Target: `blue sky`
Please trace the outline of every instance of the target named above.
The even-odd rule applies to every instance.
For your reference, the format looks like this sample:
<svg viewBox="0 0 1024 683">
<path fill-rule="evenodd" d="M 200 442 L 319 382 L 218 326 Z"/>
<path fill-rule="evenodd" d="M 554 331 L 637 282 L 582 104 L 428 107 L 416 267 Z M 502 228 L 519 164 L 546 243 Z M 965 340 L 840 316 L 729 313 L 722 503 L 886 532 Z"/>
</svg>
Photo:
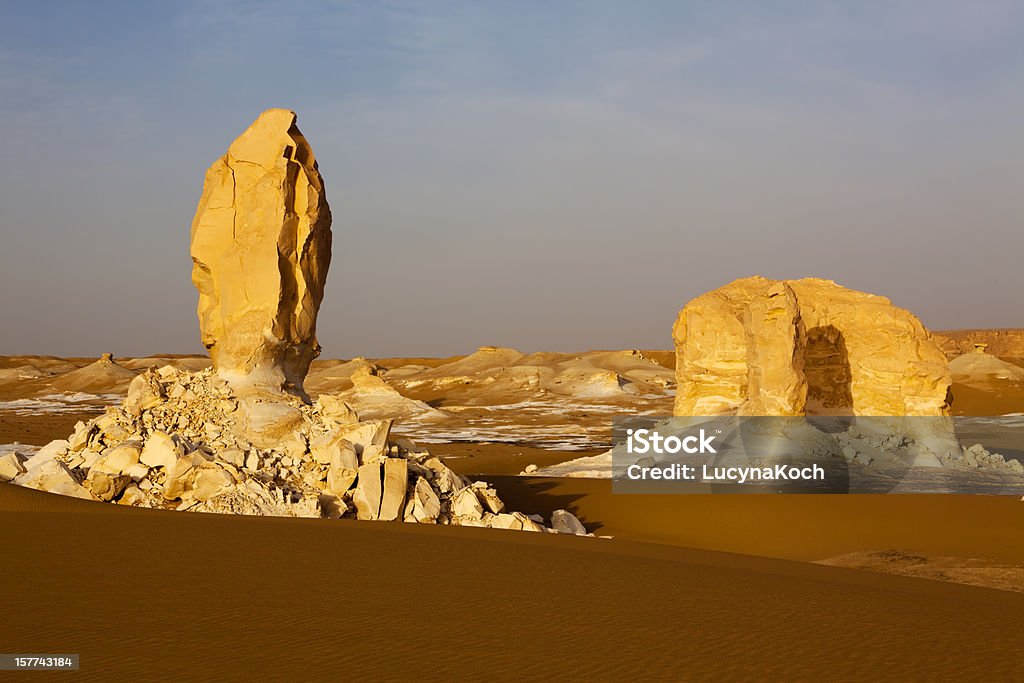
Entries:
<svg viewBox="0 0 1024 683">
<path fill-rule="evenodd" d="M 187 234 L 206 168 L 265 107 L 293 108 L 319 159 L 335 218 L 335 253 L 319 330 L 327 357 L 461 353 L 485 343 L 554 350 L 624 347 L 668 348 L 674 314 L 691 297 L 745 275 L 828 277 L 848 286 L 887 295 L 935 328 L 1024 325 L 1024 207 L 1024 4 L 1012 2 L 798 2 L 708 3 L 499 2 L 451 3 L 63 2 L 0 2 L 0 119 L 8 133 L 0 150 L 0 299 L 6 322 L 0 353 L 136 354 L 199 351 Z"/>
</svg>

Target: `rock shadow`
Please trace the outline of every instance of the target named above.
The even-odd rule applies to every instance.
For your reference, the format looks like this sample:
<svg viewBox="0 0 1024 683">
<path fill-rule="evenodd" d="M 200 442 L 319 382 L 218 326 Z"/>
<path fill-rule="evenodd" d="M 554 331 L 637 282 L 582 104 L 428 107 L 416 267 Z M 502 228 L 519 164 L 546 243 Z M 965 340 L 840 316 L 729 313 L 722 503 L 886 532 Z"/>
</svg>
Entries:
<svg viewBox="0 0 1024 683">
<path fill-rule="evenodd" d="M 804 373 L 808 384 L 807 399 L 807 411 L 809 415 L 820 414 L 833 415 L 842 414 L 853 415 L 852 374 L 848 352 L 843 332 L 833 325 L 810 327 L 806 332 L 806 345 L 804 355 Z"/>
</svg>

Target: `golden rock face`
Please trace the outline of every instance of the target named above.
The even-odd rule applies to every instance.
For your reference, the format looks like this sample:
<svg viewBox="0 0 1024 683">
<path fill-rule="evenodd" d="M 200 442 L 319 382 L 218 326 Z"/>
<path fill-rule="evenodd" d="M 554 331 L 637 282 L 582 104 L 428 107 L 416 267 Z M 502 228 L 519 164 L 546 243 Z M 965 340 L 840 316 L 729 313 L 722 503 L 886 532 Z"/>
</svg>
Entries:
<svg viewBox="0 0 1024 683">
<path fill-rule="evenodd" d="M 226 154 L 209 167 L 191 231 L 192 279 L 199 292 L 198 313 L 202 337 L 218 373 L 233 384 L 271 391 L 301 391 L 311 361 L 320 353 L 314 332 L 331 256 L 331 214 L 313 152 L 296 125 L 296 113 L 281 108 L 264 111 L 250 127 L 232 143 Z"/>
<path fill-rule="evenodd" d="M 915 316 L 882 297 L 841 287 L 832 281 L 810 278 L 780 282 L 752 276 L 695 298 L 682 309 L 673 330 L 676 353 L 677 393 L 674 408 L 675 415 L 717 415 L 721 414 L 772 415 L 836 414 L 885 416 L 949 415 L 950 372 L 943 351 Z"/>
</svg>

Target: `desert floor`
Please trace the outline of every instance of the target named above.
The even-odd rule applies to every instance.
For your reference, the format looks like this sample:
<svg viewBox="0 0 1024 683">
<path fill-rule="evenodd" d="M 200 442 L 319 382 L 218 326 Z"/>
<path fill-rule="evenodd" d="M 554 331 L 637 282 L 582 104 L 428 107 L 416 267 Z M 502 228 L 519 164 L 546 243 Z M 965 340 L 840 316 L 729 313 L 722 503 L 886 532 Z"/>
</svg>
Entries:
<svg viewBox="0 0 1024 683">
<path fill-rule="evenodd" d="M 610 415 L 623 411 L 668 414 L 671 410 L 671 354 L 659 353 L 518 354 L 506 349 L 486 349 L 465 358 L 318 361 L 307 384 L 310 392 L 347 392 L 360 411 L 396 415 L 396 429 L 427 445 L 456 471 L 493 482 L 509 508 L 547 515 L 557 507 L 574 511 L 592 532 L 612 539 L 393 523 L 238 517 L 120 508 L 0 484 L 3 576 L 7 583 L 0 622 L 0 650 L 81 653 L 83 679 L 257 679 L 269 672 L 303 678 L 422 679 L 497 677 L 597 679 L 767 676 L 793 678 L 1016 678 L 1024 666 L 1013 632 L 1024 616 L 1024 503 L 1015 497 L 918 495 L 825 496 L 613 495 L 609 480 L 517 477 L 526 464 L 547 465 L 606 450 Z M 120 397 L 135 371 L 159 363 L 201 368 L 204 359 L 169 356 L 151 359 L 0 358 L 0 444 L 40 445 L 67 435 L 79 419 L 90 419 Z M 954 391 L 960 415 L 1000 415 L 1024 412 L 1024 387 L 1013 373 L 987 363 L 974 375 L 960 373 Z"/>
</svg>

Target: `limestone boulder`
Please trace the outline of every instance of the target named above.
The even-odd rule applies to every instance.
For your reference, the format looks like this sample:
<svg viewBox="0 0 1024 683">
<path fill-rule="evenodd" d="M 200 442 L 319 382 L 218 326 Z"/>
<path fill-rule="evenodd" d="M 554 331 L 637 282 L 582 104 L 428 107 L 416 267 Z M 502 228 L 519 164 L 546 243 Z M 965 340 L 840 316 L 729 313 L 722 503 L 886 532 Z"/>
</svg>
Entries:
<svg viewBox="0 0 1024 683">
<path fill-rule="evenodd" d="M 674 409 L 675 415 L 719 415 L 723 414 L 774 415 L 835 414 L 882 416 L 949 416 L 951 379 L 944 353 L 914 314 L 895 306 L 887 298 L 844 288 L 831 281 L 812 278 L 782 281 L 753 277 L 737 281 L 692 300 L 682 310 L 673 330 L 676 353 L 677 392 Z"/>
<path fill-rule="evenodd" d="M 361 466 L 358 470 L 358 477 L 357 486 L 352 499 L 357 511 L 357 518 L 364 520 L 375 520 L 379 516 L 382 494 L 381 469 L 379 464 L 374 463 Z"/>
<path fill-rule="evenodd" d="M 468 520 L 478 520 L 482 519 L 483 513 L 483 509 L 479 500 L 473 487 L 466 487 L 454 495 L 452 510 L 463 524 Z"/>
<path fill-rule="evenodd" d="M 358 475 L 358 467 L 347 467 L 339 463 L 332 465 L 328 471 L 324 491 L 336 497 L 341 498 L 351 487 Z"/>
<path fill-rule="evenodd" d="M 90 466 L 90 473 L 102 472 L 113 475 L 127 474 L 132 467 L 140 462 L 140 456 L 142 449 L 137 443 L 127 442 L 119 446 L 109 449 L 100 455 Z"/>
<path fill-rule="evenodd" d="M 10 481 L 19 475 L 23 474 L 27 471 L 23 464 L 19 455 L 13 451 L 0 455 L 0 481 Z"/>
<path fill-rule="evenodd" d="M 64 464 L 54 459 L 36 463 L 35 467 L 27 468 L 26 472 L 13 479 L 12 483 L 22 486 L 52 493 L 90 500 L 97 500 L 90 490 L 80 484 Z"/>
<path fill-rule="evenodd" d="M 194 284 L 199 291 L 198 314 L 203 342 L 219 375 L 240 387 L 253 387 L 274 392 L 285 390 L 301 393 L 310 362 L 320 353 L 316 338 L 316 323 L 331 256 L 331 217 L 321 177 L 311 147 L 296 125 L 296 113 L 281 108 L 264 111 L 254 122 L 207 171 L 202 194 L 192 226 L 191 245 Z"/>
<path fill-rule="evenodd" d="M 298 406 L 286 401 L 278 401 L 262 396 L 258 398 L 250 397 L 239 402 L 234 431 L 237 437 L 248 441 L 261 448 L 272 448 L 294 437 L 299 431 L 304 422 L 304 417 Z"/>
<path fill-rule="evenodd" d="M 416 481 L 412 496 L 413 507 L 411 514 L 414 520 L 421 523 L 432 523 L 436 521 L 441 511 L 440 501 L 437 494 L 426 479 L 421 478 Z"/>
<path fill-rule="evenodd" d="M 196 500 L 205 501 L 213 499 L 235 483 L 230 473 L 214 465 L 213 467 L 202 467 L 196 472 L 192 494 Z"/>
<path fill-rule="evenodd" d="M 139 462 L 148 467 L 158 467 L 169 468 L 173 466 L 184 453 L 181 448 L 181 444 L 176 441 L 165 431 L 156 430 L 146 439 L 138 458 Z"/>
<path fill-rule="evenodd" d="M 96 469 L 92 469 L 84 482 L 84 486 L 90 490 L 99 500 L 106 501 L 111 501 L 123 492 L 127 485 L 131 482 L 131 478 L 125 474 L 112 473 Z"/>
<path fill-rule="evenodd" d="M 336 425 L 346 425 L 356 423 L 360 420 L 355 411 L 341 398 L 331 394 L 323 393 L 318 397 L 315 405 L 320 416 L 327 422 Z"/>
<path fill-rule="evenodd" d="M 561 534 L 586 535 L 587 531 L 581 522 L 571 513 L 562 509 L 553 511 L 551 520 L 552 528 Z"/>
<path fill-rule="evenodd" d="M 496 491 L 483 482 L 475 482 L 473 487 L 482 506 L 492 513 L 497 514 L 503 512 L 504 508 L 504 504 L 499 497 Z"/>
<path fill-rule="evenodd" d="M 423 466 L 432 473 L 434 482 L 440 492 L 447 494 L 452 494 L 464 487 L 466 483 L 462 478 L 444 464 L 439 458 L 432 457 L 423 462 Z"/>
<path fill-rule="evenodd" d="M 379 519 L 388 521 L 399 519 L 403 512 L 405 504 L 406 492 L 408 481 L 408 464 L 406 460 L 401 458 L 387 458 L 384 463 L 383 493 L 380 506 Z"/>
<path fill-rule="evenodd" d="M 193 488 L 198 469 L 207 461 L 197 453 L 193 452 L 179 458 L 174 465 L 167 470 L 164 484 L 163 497 L 167 500 L 173 500 L 181 498 L 183 494 Z"/>
<path fill-rule="evenodd" d="M 157 405 L 164 399 L 164 391 L 154 372 L 147 371 L 136 376 L 129 384 L 127 396 L 124 402 L 125 410 L 135 416 L 141 415 L 142 411 Z"/>
<path fill-rule="evenodd" d="M 66 440 L 54 440 L 45 445 L 27 459 L 23 463 L 26 470 L 30 471 L 43 464 L 65 455 L 68 451 L 69 442 Z"/>
</svg>

